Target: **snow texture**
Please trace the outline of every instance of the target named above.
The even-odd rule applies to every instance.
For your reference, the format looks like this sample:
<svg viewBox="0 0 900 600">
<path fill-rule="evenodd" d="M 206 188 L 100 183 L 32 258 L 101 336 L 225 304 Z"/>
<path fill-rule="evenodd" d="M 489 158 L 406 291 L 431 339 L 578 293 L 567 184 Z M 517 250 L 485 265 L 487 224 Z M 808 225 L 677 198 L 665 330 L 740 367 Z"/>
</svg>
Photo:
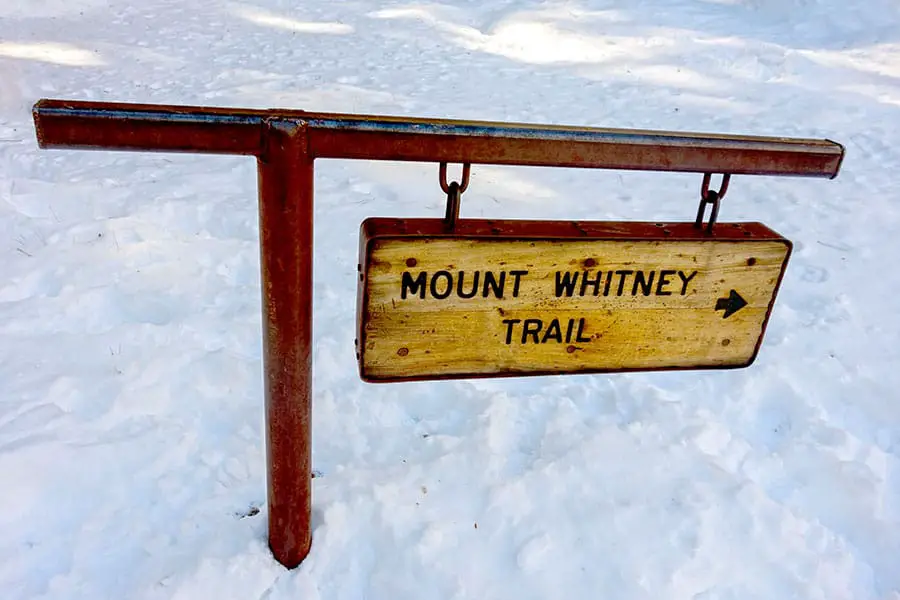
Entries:
<svg viewBox="0 0 900 600">
<path fill-rule="evenodd" d="M 371 598 L 900 599 L 900 350 L 898 346 L 900 215 L 895 195 L 900 150 L 900 7 L 895 0 L 455 0 L 437 1 L 0 0 L 0 594 L 5 599 Z M 358 381 L 353 347 L 358 223 L 367 216 L 441 216 L 444 207 L 435 165 L 321 160 L 317 167 L 315 254 L 314 545 L 305 563 L 288 572 L 267 551 L 255 164 L 245 157 L 38 150 L 29 108 L 41 97 L 314 110 L 837 139 L 848 156 L 837 180 L 737 176 L 722 207 L 722 220 L 761 220 L 795 242 L 795 250 L 757 363 L 745 370 L 468 381 L 371 386 Z M 475 166 L 461 216 L 558 219 L 691 220 L 701 179 L 697 175 Z"/>
</svg>

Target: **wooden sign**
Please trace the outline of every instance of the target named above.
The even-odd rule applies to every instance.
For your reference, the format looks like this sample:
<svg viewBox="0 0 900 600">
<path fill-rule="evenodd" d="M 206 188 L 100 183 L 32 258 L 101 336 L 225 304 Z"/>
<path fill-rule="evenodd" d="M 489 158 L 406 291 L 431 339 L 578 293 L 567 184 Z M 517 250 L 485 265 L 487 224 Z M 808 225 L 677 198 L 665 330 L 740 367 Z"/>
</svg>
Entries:
<svg viewBox="0 0 900 600">
<path fill-rule="evenodd" d="M 710 235 L 688 223 L 490 221 L 461 219 L 449 233 L 441 219 L 366 219 L 361 228 L 357 355 L 362 379 L 372 382 L 405 380 L 675 369 L 746 367 L 754 361 L 792 247 L 790 242 L 760 223 L 719 223 Z"/>
</svg>

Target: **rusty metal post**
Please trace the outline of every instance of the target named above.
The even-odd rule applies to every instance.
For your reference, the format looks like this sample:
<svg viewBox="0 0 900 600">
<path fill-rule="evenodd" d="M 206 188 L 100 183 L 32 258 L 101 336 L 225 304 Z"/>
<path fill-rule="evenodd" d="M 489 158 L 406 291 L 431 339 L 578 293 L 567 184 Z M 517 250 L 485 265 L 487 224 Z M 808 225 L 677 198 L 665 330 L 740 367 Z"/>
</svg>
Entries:
<svg viewBox="0 0 900 600">
<path fill-rule="evenodd" d="M 312 340 L 313 200 L 314 162 L 307 150 L 306 124 L 301 121 L 274 118 L 266 121 L 265 144 L 258 158 L 263 332 L 268 487 L 269 545 L 276 559 L 287 568 L 296 567 L 307 555 L 311 546 L 311 434 Z"/>
<path fill-rule="evenodd" d="M 277 561 L 290 569 L 300 564 L 311 548 L 311 459 L 313 168 L 314 158 L 443 162 L 784 176 L 837 177 L 844 157 L 844 147 L 834 141 L 822 140 L 683 133 L 317 113 L 278 109 L 264 110 L 94 102 L 42 99 L 32 108 L 39 147 L 251 155 L 258 159 L 268 489 L 269 545 Z"/>
</svg>

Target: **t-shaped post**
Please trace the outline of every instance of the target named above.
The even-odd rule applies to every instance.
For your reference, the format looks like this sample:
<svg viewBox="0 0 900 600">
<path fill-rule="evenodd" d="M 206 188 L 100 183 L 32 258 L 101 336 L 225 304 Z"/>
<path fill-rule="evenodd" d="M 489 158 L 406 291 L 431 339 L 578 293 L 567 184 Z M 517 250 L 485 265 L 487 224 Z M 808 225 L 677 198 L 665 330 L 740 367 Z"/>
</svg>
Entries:
<svg viewBox="0 0 900 600">
<path fill-rule="evenodd" d="M 735 174 L 836 177 L 844 154 L 843 146 L 831 141 L 514 124 L 311 113 L 287 110 L 258 110 L 41 100 L 33 108 L 38 144 L 43 148 L 70 148 L 252 155 L 258 160 L 268 489 L 269 545 L 276 559 L 290 569 L 300 564 L 311 547 L 311 446 L 313 197 L 314 159 L 319 158 L 445 162 Z"/>
</svg>

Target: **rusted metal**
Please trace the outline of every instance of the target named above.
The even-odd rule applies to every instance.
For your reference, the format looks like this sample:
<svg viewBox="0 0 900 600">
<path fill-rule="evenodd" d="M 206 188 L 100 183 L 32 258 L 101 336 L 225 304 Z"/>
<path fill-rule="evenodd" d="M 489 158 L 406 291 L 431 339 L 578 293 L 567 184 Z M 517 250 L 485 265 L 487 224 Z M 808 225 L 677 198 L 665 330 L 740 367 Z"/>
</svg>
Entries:
<svg viewBox="0 0 900 600">
<path fill-rule="evenodd" d="M 99 149 L 251 155 L 259 155 L 263 148 L 264 122 L 271 114 L 226 109 L 134 104 L 102 103 L 55 100 L 40 100 L 33 109 L 38 145 L 43 148 Z"/>
<path fill-rule="evenodd" d="M 258 160 L 264 358 L 269 522 L 269 544 L 277 560 L 289 568 L 297 566 L 309 552 L 311 541 L 311 435 L 313 239 L 313 160 L 307 153 L 305 125 L 291 120 L 271 119 L 266 122 L 265 147 Z"/>
<path fill-rule="evenodd" d="M 447 203 L 444 221 L 446 231 L 452 231 L 454 230 L 459 217 L 462 190 L 459 183 L 454 181 L 449 184 L 447 195 Z"/>
<path fill-rule="evenodd" d="M 460 182 L 458 183 L 459 193 L 462 194 L 468 187 L 470 178 L 471 166 L 469 163 L 465 163 L 462 168 L 462 173 Z M 450 193 L 450 187 L 447 178 L 447 162 L 441 162 L 439 166 L 439 180 L 442 191 L 446 193 Z"/>
<path fill-rule="evenodd" d="M 66 147 L 248 154 L 257 154 L 263 149 L 263 122 L 272 118 L 306 122 L 309 154 L 314 158 L 333 158 L 619 169 L 634 170 L 826 177 L 837 176 L 845 150 L 839 143 L 823 140 L 534 125 L 314 113 L 284 110 L 214 109 L 201 107 L 167 106 L 51 100 L 40 100 L 33 109 L 39 143 L 43 148 Z"/>
<path fill-rule="evenodd" d="M 293 110 L 263 110 L 94 102 L 42 99 L 32 108 L 39 147 L 250 155 L 258 158 L 268 485 L 269 545 L 276 559 L 288 568 L 298 565 L 308 553 L 311 542 L 310 519 L 313 172 L 315 158 L 336 158 L 566 167 L 820 177 L 837 177 L 845 151 L 840 144 L 827 140 L 701 134 L 315 113 Z M 589 228 L 518 222 L 513 229 L 520 235 L 589 232 Z M 503 232 L 514 226 L 504 221 L 456 221 L 453 228 L 463 234 Z M 405 222 L 397 230 L 437 236 L 448 235 L 445 219 Z M 747 226 L 734 236 L 755 236 L 753 226 Z M 634 224 L 632 232 L 646 226 Z"/>
<path fill-rule="evenodd" d="M 705 229 L 707 234 L 712 234 L 715 225 L 717 221 L 721 199 L 717 191 L 711 189 L 700 201 L 694 225 L 695 229 Z M 703 221 L 706 205 L 711 205 L 710 216 L 705 228 L 703 226 Z"/>
<path fill-rule="evenodd" d="M 463 165 L 461 178 L 460 182 L 453 181 L 448 184 L 447 177 L 447 162 L 441 162 L 439 166 L 439 181 L 441 188 L 447 195 L 447 203 L 444 220 L 445 224 L 445 228 L 448 232 L 453 230 L 459 217 L 461 198 L 462 193 L 469 187 L 471 165 L 468 162 Z"/>
<path fill-rule="evenodd" d="M 705 173 L 702 180 L 700 198 L 704 201 L 708 196 L 710 191 L 711 173 Z M 730 181 L 731 175 L 727 173 L 723 175 L 723 177 L 719 189 L 716 193 L 717 197 L 721 199 L 725 197 Z"/>
<path fill-rule="evenodd" d="M 706 229 L 707 234 L 711 234 L 716 223 L 719 211 L 721 199 L 725 196 L 730 182 L 730 174 L 724 174 L 719 190 L 709 190 L 711 177 L 711 173 L 705 173 L 701 185 L 700 201 L 695 221 L 695 228 L 702 228 L 705 209 L 708 203 L 711 207 L 711 211 L 709 221 L 707 222 Z"/>
</svg>

